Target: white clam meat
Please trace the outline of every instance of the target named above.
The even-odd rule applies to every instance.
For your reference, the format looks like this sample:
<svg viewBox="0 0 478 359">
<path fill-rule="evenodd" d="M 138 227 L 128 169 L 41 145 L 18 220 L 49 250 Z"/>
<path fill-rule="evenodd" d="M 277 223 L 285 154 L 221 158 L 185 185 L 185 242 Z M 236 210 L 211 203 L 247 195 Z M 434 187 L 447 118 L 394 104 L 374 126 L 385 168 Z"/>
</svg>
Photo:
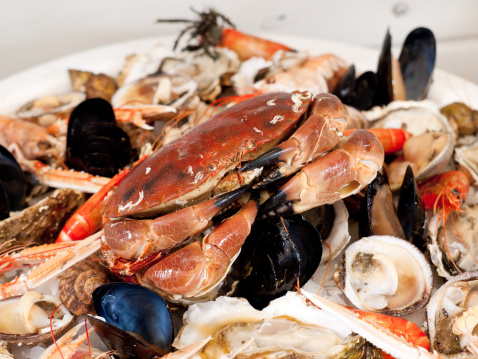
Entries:
<svg viewBox="0 0 478 359">
<path fill-rule="evenodd" d="M 430 296 L 433 284 L 432 272 L 430 266 L 422 253 L 413 245 L 402 239 L 390 236 L 373 236 L 363 238 L 351 244 L 345 251 L 343 261 L 334 274 L 334 278 L 337 284 L 344 292 L 347 297 L 356 307 L 364 310 L 386 314 L 401 315 L 409 314 L 421 308 L 427 303 Z"/>
</svg>

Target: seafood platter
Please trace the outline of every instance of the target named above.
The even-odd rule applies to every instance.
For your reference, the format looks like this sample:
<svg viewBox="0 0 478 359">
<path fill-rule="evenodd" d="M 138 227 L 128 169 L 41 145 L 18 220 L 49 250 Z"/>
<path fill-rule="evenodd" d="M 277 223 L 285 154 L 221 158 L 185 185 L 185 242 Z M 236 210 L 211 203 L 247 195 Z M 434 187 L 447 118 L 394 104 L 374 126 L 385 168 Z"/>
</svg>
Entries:
<svg viewBox="0 0 478 359">
<path fill-rule="evenodd" d="M 192 20 L 162 19 L 158 21 L 185 23 L 179 37 L 146 39 L 79 53 L 26 71 L 0 81 L 0 358 L 218 358 L 478 358 L 478 195 L 478 86 L 435 68 L 436 40 L 430 28 L 412 28 L 398 52 L 390 46 L 393 34 L 386 30 L 380 51 L 295 37 L 266 38 L 240 32 L 227 17 L 211 9 L 195 13 Z"/>
</svg>

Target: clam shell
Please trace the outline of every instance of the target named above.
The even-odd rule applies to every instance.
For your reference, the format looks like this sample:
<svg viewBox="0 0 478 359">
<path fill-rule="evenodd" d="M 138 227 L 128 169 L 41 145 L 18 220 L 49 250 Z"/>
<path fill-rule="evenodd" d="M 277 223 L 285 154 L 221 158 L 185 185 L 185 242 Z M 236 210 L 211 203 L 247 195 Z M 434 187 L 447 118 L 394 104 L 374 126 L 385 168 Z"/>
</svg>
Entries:
<svg viewBox="0 0 478 359">
<path fill-rule="evenodd" d="M 430 297 L 433 284 L 433 276 L 430 266 L 422 253 L 413 245 L 402 239 L 390 236 L 373 236 L 360 239 L 349 246 L 346 250 L 340 266 L 334 274 L 334 279 L 347 297 L 357 308 L 378 313 L 403 316 L 414 312 L 426 305 Z"/>
<path fill-rule="evenodd" d="M 60 299 L 50 295 L 43 295 L 36 292 L 29 292 L 21 297 L 17 297 L 0 302 L 0 340 L 13 344 L 25 344 L 30 345 L 47 344 L 53 342 L 50 326 L 50 314 L 55 308 L 61 304 Z M 71 328 L 76 320 L 76 316 L 71 315 L 64 307 L 60 307 L 55 313 L 55 317 L 60 317 L 53 321 L 53 335 L 58 338 Z M 41 302 L 46 304 L 39 307 L 37 304 Z"/>
</svg>

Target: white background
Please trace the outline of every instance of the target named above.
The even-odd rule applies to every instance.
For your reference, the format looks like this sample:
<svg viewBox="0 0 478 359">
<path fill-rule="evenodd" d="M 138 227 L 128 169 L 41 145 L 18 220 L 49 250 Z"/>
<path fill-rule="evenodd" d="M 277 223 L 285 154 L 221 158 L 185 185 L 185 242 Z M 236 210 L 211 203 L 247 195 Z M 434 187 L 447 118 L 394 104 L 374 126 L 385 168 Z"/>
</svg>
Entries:
<svg viewBox="0 0 478 359">
<path fill-rule="evenodd" d="M 311 1 L 289 0 L 210 0 L 206 1 L 162 0 L 1 0 L 0 5 L 0 79 L 37 64 L 65 55 L 108 44 L 147 37 L 177 33 L 184 25 L 155 23 L 157 18 L 194 18 L 191 7 L 197 10 L 213 7 L 228 16 L 236 25 L 239 30 L 249 33 L 264 33 L 294 35 L 330 40 L 379 49 L 388 27 L 391 33 L 394 49 L 400 48 L 407 34 L 415 27 L 424 26 L 432 29 L 438 41 L 437 52 L 437 66 L 445 70 L 478 83 L 478 0 L 417 0 L 413 1 L 367 0 L 352 1 L 340 0 L 321 0 Z"/>
</svg>

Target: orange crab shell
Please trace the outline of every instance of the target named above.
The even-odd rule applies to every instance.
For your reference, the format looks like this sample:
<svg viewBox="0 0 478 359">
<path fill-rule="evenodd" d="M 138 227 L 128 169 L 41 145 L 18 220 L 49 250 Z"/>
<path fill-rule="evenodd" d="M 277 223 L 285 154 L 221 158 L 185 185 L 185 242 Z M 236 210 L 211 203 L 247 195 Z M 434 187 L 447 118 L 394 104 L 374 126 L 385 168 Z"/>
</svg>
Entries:
<svg viewBox="0 0 478 359">
<path fill-rule="evenodd" d="M 123 180 L 114 192 L 106 198 L 102 214 L 106 217 L 120 217 L 139 213 L 144 216 L 154 212 L 159 213 L 175 209 L 185 201 L 192 202 L 204 199 L 216 185 L 225 173 L 236 167 L 241 161 L 259 155 L 283 140 L 295 128 L 297 123 L 311 103 L 312 97 L 309 92 L 271 93 L 262 95 L 232 107 L 190 130 L 185 136 L 165 147 L 161 148 L 133 169 Z"/>
</svg>

